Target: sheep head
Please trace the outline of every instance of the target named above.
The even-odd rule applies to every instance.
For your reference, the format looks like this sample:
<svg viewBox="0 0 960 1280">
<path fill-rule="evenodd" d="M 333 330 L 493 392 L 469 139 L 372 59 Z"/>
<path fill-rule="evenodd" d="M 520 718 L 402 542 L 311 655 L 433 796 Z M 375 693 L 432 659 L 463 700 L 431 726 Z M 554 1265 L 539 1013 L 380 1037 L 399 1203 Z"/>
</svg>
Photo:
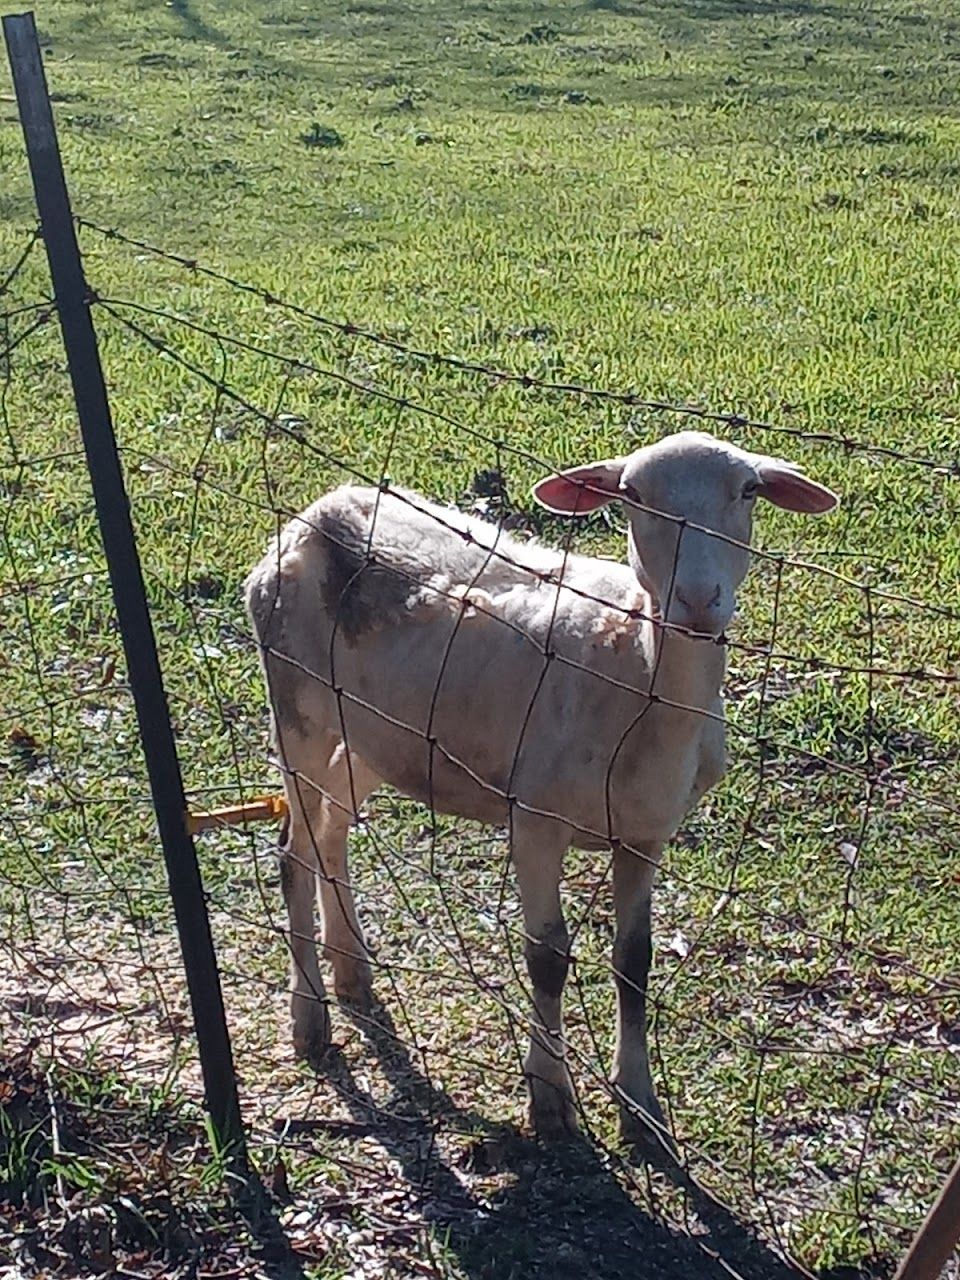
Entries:
<svg viewBox="0 0 960 1280">
<path fill-rule="evenodd" d="M 832 491 L 805 476 L 796 466 L 780 458 L 750 453 L 702 432 L 680 432 L 626 455 L 565 470 L 540 481 L 532 492 L 538 503 L 555 514 L 584 515 L 616 500 L 624 502 L 629 522 L 628 554 L 632 568 L 652 599 L 659 616 L 670 625 L 695 633 L 720 635 L 733 616 L 737 591 L 749 567 L 753 512 L 758 496 L 795 513 L 821 513 L 833 509 L 839 500 Z"/>
</svg>

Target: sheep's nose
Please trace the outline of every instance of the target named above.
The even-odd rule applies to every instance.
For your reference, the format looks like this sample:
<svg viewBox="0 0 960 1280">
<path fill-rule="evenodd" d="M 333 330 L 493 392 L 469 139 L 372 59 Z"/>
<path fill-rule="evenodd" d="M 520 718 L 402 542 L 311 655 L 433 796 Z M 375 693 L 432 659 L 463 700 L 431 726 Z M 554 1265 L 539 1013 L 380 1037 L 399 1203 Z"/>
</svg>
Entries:
<svg viewBox="0 0 960 1280">
<path fill-rule="evenodd" d="M 683 592 L 680 588 L 675 588 L 675 594 L 678 600 L 688 608 L 696 611 L 707 610 L 720 604 L 721 586 L 718 582 L 713 588 L 695 589 L 687 587 Z"/>
<path fill-rule="evenodd" d="M 674 597 L 682 608 L 676 612 L 681 615 L 676 618 L 677 623 L 691 630 L 712 633 L 716 633 L 722 594 L 721 584 L 717 583 L 713 586 L 700 589 L 688 586 L 683 589 L 675 588 Z"/>
</svg>

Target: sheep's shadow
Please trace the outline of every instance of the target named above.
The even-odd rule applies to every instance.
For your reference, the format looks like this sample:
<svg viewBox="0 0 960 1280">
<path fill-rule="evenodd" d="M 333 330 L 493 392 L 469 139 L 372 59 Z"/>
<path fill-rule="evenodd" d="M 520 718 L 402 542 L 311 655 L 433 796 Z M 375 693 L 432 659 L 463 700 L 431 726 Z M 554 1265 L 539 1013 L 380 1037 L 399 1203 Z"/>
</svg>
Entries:
<svg viewBox="0 0 960 1280">
<path fill-rule="evenodd" d="M 347 1011 L 393 1090 L 389 1106 L 378 1105 L 339 1050 L 332 1050 L 323 1064 L 323 1075 L 349 1109 L 352 1119 L 347 1125 L 319 1120 L 295 1121 L 286 1127 L 291 1134 L 318 1129 L 345 1136 L 358 1133 L 373 1136 L 398 1166 L 423 1220 L 433 1223 L 464 1274 L 474 1278 L 551 1276 L 551 1280 L 617 1280 L 638 1275 L 638 1268 L 668 1280 L 695 1275 L 701 1280 L 798 1280 L 807 1274 L 783 1262 L 725 1207 L 694 1183 L 676 1164 L 661 1169 L 686 1191 L 702 1235 L 682 1232 L 635 1204 L 614 1172 L 609 1157 L 586 1138 L 544 1148 L 511 1125 L 495 1125 L 474 1110 L 460 1107 L 418 1069 L 386 1008 L 377 1001 L 369 1016 Z M 441 1134 L 459 1134 L 462 1158 L 444 1151 Z M 494 1191 L 474 1189 L 484 1180 Z"/>
</svg>

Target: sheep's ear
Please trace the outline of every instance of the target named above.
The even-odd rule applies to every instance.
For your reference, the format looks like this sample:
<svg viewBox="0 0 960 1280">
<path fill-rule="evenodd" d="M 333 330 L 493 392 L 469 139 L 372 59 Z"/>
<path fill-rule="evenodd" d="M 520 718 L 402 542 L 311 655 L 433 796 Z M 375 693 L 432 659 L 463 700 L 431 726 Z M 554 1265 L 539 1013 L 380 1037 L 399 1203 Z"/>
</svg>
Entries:
<svg viewBox="0 0 960 1280">
<path fill-rule="evenodd" d="M 778 458 L 766 456 L 758 456 L 753 459 L 760 480 L 759 494 L 776 505 L 791 511 L 805 513 L 824 513 L 838 506 L 839 498 L 833 491 L 805 476 L 796 466 Z"/>
<path fill-rule="evenodd" d="M 532 492 L 534 499 L 547 510 L 558 514 L 585 515 L 624 495 L 619 487 L 625 462 L 625 458 L 615 458 L 565 470 L 558 475 L 546 477 L 535 485 Z"/>
</svg>

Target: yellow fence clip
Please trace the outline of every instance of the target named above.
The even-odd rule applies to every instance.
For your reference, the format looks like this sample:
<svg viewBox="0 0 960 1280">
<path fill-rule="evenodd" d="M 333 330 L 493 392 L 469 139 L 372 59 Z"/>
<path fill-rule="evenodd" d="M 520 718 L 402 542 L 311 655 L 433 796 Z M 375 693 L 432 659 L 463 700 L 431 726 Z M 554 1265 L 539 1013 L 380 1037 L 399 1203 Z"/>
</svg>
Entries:
<svg viewBox="0 0 960 1280">
<path fill-rule="evenodd" d="M 283 818 L 287 812 L 286 800 L 282 793 L 255 797 L 246 803 L 202 812 L 187 812 L 187 823 L 189 834 L 194 835 L 209 830 L 261 821 L 276 820 Z"/>
</svg>

